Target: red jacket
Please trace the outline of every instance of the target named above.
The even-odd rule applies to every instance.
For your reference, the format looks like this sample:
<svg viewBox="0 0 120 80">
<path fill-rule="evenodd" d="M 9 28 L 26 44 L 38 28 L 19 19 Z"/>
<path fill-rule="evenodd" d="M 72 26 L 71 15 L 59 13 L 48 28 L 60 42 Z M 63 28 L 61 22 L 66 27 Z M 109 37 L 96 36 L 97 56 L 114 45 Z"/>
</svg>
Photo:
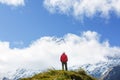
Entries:
<svg viewBox="0 0 120 80">
<path fill-rule="evenodd" d="M 64 53 L 63 53 L 60 58 L 61 62 L 67 62 L 68 60 L 68 58 L 66 54 Z"/>
</svg>

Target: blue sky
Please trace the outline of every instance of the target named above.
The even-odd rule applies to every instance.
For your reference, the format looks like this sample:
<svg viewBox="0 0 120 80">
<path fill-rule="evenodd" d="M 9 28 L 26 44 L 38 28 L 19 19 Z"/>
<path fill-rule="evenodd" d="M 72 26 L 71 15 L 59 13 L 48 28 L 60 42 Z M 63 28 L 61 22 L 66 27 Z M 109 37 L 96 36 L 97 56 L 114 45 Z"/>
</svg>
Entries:
<svg viewBox="0 0 120 80">
<path fill-rule="evenodd" d="M 43 70 L 46 68 L 51 67 L 51 66 L 56 68 L 57 69 L 61 69 L 61 65 L 59 59 L 59 57 L 63 51 L 67 53 L 69 58 L 68 64 L 69 68 L 75 65 L 92 64 L 98 63 L 102 61 L 105 62 L 109 62 L 108 56 L 111 57 L 120 57 L 120 22 L 120 0 L 91 0 L 89 3 L 89 0 L 0 0 L 0 69 L 1 73 L 7 73 L 10 71 L 14 72 L 13 71 L 13 66 L 15 71 L 20 67 L 24 67 L 26 69 L 36 69 Z"/>
<path fill-rule="evenodd" d="M 110 44 L 116 46 L 114 45 L 120 46 L 119 40 L 120 42 L 120 35 L 119 37 L 120 31 L 120 17 L 116 15 L 117 14 L 113 11 L 112 10 L 109 16 L 109 19 L 106 18 L 106 16 L 101 17 L 96 14 L 89 18 L 90 17 L 84 17 L 84 19 L 82 21 L 77 19 L 73 16 L 71 14 L 67 15 L 64 13 L 54 12 L 56 13 L 51 13 L 46 9 L 44 4 L 44 0 L 26 0 L 25 2 L 24 0 L 24 5 L 19 5 L 17 6 L 5 4 L 0 3 L 0 40 L 3 41 L 9 41 L 12 47 L 23 47 L 27 46 L 33 41 L 41 37 L 46 36 L 54 36 L 61 37 L 68 33 L 71 33 L 79 35 L 81 32 L 90 30 L 93 31 L 98 32 L 101 36 L 101 40 L 103 39 L 109 40 Z M 23 45 L 19 45 L 13 44 L 16 42 L 22 42 L 25 44 Z"/>
</svg>

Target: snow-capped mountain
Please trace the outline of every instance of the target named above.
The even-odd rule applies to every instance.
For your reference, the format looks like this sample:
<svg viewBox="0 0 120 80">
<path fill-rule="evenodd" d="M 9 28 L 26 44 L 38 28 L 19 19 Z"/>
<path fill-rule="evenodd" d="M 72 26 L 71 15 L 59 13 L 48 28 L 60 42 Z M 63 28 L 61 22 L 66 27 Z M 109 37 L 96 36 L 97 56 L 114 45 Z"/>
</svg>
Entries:
<svg viewBox="0 0 120 80">
<path fill-rule="evenodd" d="M 101 78 L 100 80 L 120 80 L 120 65 L 113 67 L 108 70 Z"/>
<path fill-rule="evenodd" d="M 109 69 L 115 66 L 120 65 L 120 58 L 116 58 L 112 59 L 108 59 L 108 61 L 106 62 L 100 62 L 96 64 L 88 66 L 90 67 L 85 67 L 84 69 L 88 71 L 88 73 L 89 73 L 95 77 L 99 78 L 105 74 Z"/>
<path fill-rule="evenodd" d="M 17 69 L 17 70 L 13 72 L 9 72 L 5 74 L 5 73 L 1 75 L 3 76 L 0 76 L 0 80 L 19 80 L 20 78 L 29 77 L 30 77 L 38 73 L 40 73 L 40 71 L 39 70 L 35 70 L 25 69 L 21 68 L 23 69 Z"/>
<path fill-rule="evenodd" d="M 91 64 L 77 65 L 74 66 L 69 68 L 70 69 L 78 69 L 80 67 L 84 69 L 86 71 L 93 76 L 97 78 L 99 78 L 105 74 L 109 69 L 115 66 L 120 65 L 120 59 L 117 55 L 116 58 L 108 57 L 106 57 L 107 61 L 103 62 L 99 62 L 95 64 Z M 42 71 L 40 70 L 33 70 L 21 68 L 20 68 L 15 71 L 10 72 L 6 73 L 0 73 L 0 80 L 17 80 L 24 77 L 28 77 L 33 76 L 33 75 L 38 73 Z"/>
<path fill-rule="evenodd" d="M 80 65 L 82 66 L 78 65 L 71 67 L 71 69 L 77 69 L 79 67 L 83 68 L 83 69 L 93 76 L 97 78 L 99 78 L 105 74 L 109 69 L 115 66 L 120 65 L 120 58 L 117 56 L 116 58 L 108 57 L 107 56 L 107 61 L 103 62 L 99 62 L 95 64 L 90 64 Z"/>
</svg>

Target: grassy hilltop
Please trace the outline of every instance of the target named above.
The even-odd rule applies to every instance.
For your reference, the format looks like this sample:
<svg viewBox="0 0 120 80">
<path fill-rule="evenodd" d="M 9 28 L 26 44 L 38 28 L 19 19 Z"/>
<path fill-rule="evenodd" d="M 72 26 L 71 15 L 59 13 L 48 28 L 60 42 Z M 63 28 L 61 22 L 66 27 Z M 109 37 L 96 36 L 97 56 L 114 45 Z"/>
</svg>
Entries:
<svg viewBox="0 0 120 80">
<path fill-rule="evenodd" d="M 32 77 L 28 78 L 24 78 L 20 80 L 96 80 L 96 79 L 87 74 L 86 73 L 84 70 L 80 69 L 79 70 L 71 71 L 56 70 L 48 70 L 44 72 L 37 74 Z"/>
</svg>

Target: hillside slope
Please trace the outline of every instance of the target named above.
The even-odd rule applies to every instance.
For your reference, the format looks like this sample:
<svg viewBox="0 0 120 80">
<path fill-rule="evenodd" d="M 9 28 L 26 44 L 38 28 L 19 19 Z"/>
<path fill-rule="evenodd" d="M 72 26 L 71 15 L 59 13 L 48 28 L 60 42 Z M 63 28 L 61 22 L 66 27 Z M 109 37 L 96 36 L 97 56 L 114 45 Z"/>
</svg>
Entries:
<svg viewBox="0 0 120 80">
<path fill-rule="evenodd" d="M 24 78 L 20 80 L 96 80 L 96 79 L 86 74 L 85 71 L 80 69 L 80 70 L 73 71 L 69 71 L 55 70 L 49 70 L 45 72 L 37 74 L 32 77 L 28 78 Z"/>
<path fill-rule="evenodd" d="M 117 66 L 116 66 L 108 70 L 104 75 L 101 80 L 120 80 L 120 65 L 119 65 Z"/>
</svg>

